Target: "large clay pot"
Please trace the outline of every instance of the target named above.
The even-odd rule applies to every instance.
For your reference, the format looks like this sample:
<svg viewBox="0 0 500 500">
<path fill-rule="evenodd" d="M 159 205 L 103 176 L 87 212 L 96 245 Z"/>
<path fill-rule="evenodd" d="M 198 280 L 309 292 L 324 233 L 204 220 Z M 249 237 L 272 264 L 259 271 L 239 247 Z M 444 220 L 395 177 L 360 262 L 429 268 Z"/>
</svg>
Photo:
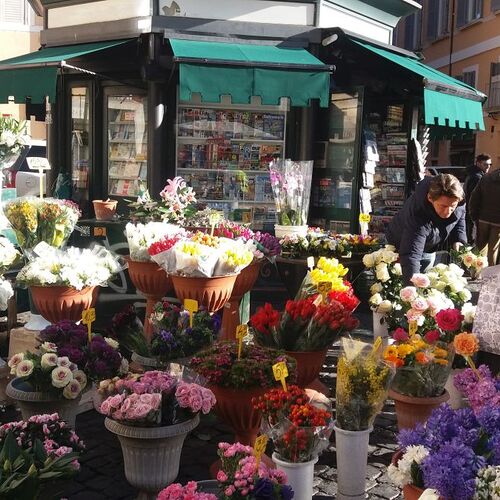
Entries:
<svg viewBox="0 0 500 500">
<path fill-rule="evenodd" d="M 441 396 L 433 397 L 414 397 L 405 395 L 390 389 L 387 395 L 394 400 L 397 418 L 398 428 L 400 430 L 408 428 L 414 428 L 417 423 L 425 424 L 432 411 L 440 405 L 449 400 L 449 394 L 446 390 Z"/>
<path fill-rule="evenodd" d="M 86 309 L 94 306 L 97 299 L 99 287 L 87 287 L 80 290 L 66 286 L 48 286 L 44 287 L 38 286 L 31 286 L 30 288 L 33 302 L 36 308 L 44 318 L 52 324 L 62 320 L 68 320 L 77 321 L 81 320 L 82 312 Z"/>
<path fill-rule="evenodd" d="M 297 385 L 303 388 L 309 385 L 318 378 L 321 369 L 324 365 L 328 349 L 325 349 L 320 351 L 307 351 L 303 352 L 295 351 L 285 351 L 287 355 L 293 357 L 297 362 Z"/>
<path fill-rule="evenodd" d="M 182 302 L 186 299 L 192 299 L 197 301 L 199 305 L 202 305 L 211 313 L 215 312 L 222 308 L 230 298 L 236 280 L 237 274 L 213 277 L 190 277 L 175 275 L 171 275 L 173 285 L 177 298 Z"/>
<path fill-rule="evenodd" d="M 261 421 L 261 413 L 253 408 L 252 398 L 262 396 L 269 390 L 264 388 L 240 389 L 223 388 L 216 386 L 209 386 L 216 398 L 215 412 L 223 421 L 233 428 L 235 435 L 235 442 L 239 442 L 243 444 L 252 446 L 259 432 Z"/>
<path fill-rule="evenodd" d="M 20 378 L 15 378 L 7 384 L 6 393 L 11 399 L 15 400 L 21 411 L 22 418 L 26 421 L 32 416 L 42 414 L 49 414 L 58 413 L 61 419 L 65 421 L 70 426 L 74 428 L 80 400 L 81 400 L 81 395 L 75 399 L 57 398 L 52 394 L 42 392 L 32 391 L 27 383 Z"/>
<path fill-rule="evenodd" d="M 116 212 L 117 204 L 117 200 L 111 200 L 93 200 L 94 211 L 96 216 L 96 220 L 112 220 Z"/>
<path fill-rule="evenodd" d="M 172 291 L 172 281 L 165 271 L 157 263 L 150 261 L 146 262 L 134 261 L 129 256 L 125 257 L 128 264 L 128 270 L 130 278 L 136 289 L 142 293 L 147 298 L 146 307 L 144 333 L 147 340 L 150 341 L 152 334 L 152 325 L 149 319 L 155 304 L 163 298 L 168 293 Z"/>
<path fill-rule="evenodd" d="M 220 339 L 225 340 L 234 340 L 236 328 L 240 323 L 240 317 L 239 310 L 240 302 L 244 294 L 250 291 L 253 287 L 258 277 L 261 267 L 261 260 L 254 262 L 242 270 L 237 276 L 230 298 L 223 308 L 223 315 L 222 319 Z"/>
<path fill-rule="evenodd" d="M 167 486 L 175 480 L 179 471 L 180 456 L 185 438 L 199 423 L 199 414 L 192 419 L 175 425 L 158 427 L 141 427 L 126 425 L 108 418 L 105 419 L 105 427 L 111 432 L 117 435 L 121 445 L 124 461 L 125 476 L 130 484 L 140 490 L 138 500 L 151 500 L 156 499 L 159 491 Z"/>
</svg>

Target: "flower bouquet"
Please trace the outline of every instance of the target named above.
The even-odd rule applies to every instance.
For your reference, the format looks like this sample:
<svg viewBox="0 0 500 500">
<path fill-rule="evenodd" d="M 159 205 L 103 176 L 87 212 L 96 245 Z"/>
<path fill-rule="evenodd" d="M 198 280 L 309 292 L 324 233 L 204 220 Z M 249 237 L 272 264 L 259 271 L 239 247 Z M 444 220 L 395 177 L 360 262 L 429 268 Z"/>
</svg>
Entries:
<svg viewBox="0 0 500 500">
<path fill-rule="evenodd" d="M 12 266 L 17 262 L 20 257 L 19 253 L 8 239 L 4 237 L 0 237 L 0 310 L 5 310 L 8 306 L 8 300 L 13 296 L 14 292 L 10 281 L 3 278 L 3 274 Z"/>
<path fill-rule="evenodd" d="M 474 280 L 484 268 L 488 266 L 488 261 L 487 257 L 480 254 L 478 250 L 470 246 L 462 246 L 457 250 L 450 250 L 451 257 L 453 262 L 464 270 Z"/>
<path fill-rule="evenodd" d="M 278 231 L 281 226 L 302 226 L 304 235 L 307 230 L 307 220 L 311 186 L 313 161 L 298 162 L 294 162 L 290 160 L 278 160 L 270 163 L 269 166 L 271 185 L 275 201 L 276 207 Z M 281 237 L 286 234 L 279 234 L 279 230 L 275 236 Z"/>
<path fill-rule="evenodd" d="M 85 446 L 74 431 L 70 430 L 56 413 L 31 416 L 27 421 L 10 422 L 0 426 L 0 466 L 2 473 L 0 480 L 0 497 L 4 499 L 23 499 L 44 497 L 43 488 L 46 487 L 46 494 L 51 496 L 55 494 L 53 481 L 74 476 L 80 468 L 79 457 Z"/>
<path fill-rule="evenodd" d="M 500 455 L 500 406 L 486 407 L 476 415 L 468 408 L 453 410 L 448 405 L 443 405 L 433 411 L 425 426 L 418 424 L 415 428 L 401 431 L 398 439 L 401 451 L 397 453 L 388 469 L 389 478 L 407 494 L 412 490 L 415 495 L 424 488 L 432 488 L 441 498 L 470 500 L 489 499 L 497 498 L 498 494 Z M 496 487 L 496 493 L 488 497 L 490 491 L 495 492 Z M 481 496 L 485 491 L 487 496 Z"/>
<path fill-rule="evenodd" d="M 41 198 L 20 198 L 7 202 L 5 208 L 5 214 L 15 232 L 19 246 L 25 250 L 32 250 L 38 243 L 43 242 L 58 249 L 66 243 L 74 228 L 81 214 L 77 205 L 71 201 L 49 198 Z"/>
<path fill-rule="evenodd" d="M 1 169 L 10 167 L 14 162 L 24 146 L 28 144 L 29 140 L 29 136 L 27 134 L 27 121 L 19 121 L 8 115 L 2 115 L 0 118 L 0 163 Z"/>
<path fill-rule="evenodd" d="M 191 327 L 189 313 L 185 308 L 162 300 L 155 305 L 151 318 L 154 332 L 151 340 L 150 353 L 162 363 L 192 356 L 197 352 L 211 344 L 215 339 L 220 327 L 220 317 L 216 314 L 210 315 L 203 307 L 193 314 Z"/>
<path fill-rule="evenodd" d="M 87 287 L 106 286 L 108 281 L 123 268 L 118 258 L 102 246 L 97 245 L 90 249 L 83 249 L 75 247 L 68 247 L 64 249 L 57 249 L 41 244 L 33 250 L 36 256 L 21 269 L 16 280 L 20 286 L 37 286 L 41 287 L 60 286 L 67 286 L 79 290 Z"/>
<path fill-rule="evenodd" d="M 172 484 L 160 492 L 157 500 L 215 500 L 219 498 L 225 500 L 233 499 L 246 500 L 258 499 L 263 500 L 291 500 L 294 496 L 292 488 L 286 484 L 287 480 L 286 475 L 281 471 L 269 468 L 261 461 L 257 464 L 252 447 L 240 444 L 218 443 L 218 454 L 221 460 L 221 468 L 217 474 L 217 484 L 220 494 L 198 492 L 196 482 L 190 482 L 184 487 L 178 483 Z"/>
<path fill-rule="evenodd" d="M 342 351 L 338 361 L 337 370 L 336 401 L 336 424 L 339 428 L 350 431 L 363 431 L 371 428 L 376 416 L 381 410 L 386 399 L 389 387 L 395 372 L 382 358 L 382 354 L 377 347 L 363 342 L 347 338 L 342 338 Z"/>
</svg>

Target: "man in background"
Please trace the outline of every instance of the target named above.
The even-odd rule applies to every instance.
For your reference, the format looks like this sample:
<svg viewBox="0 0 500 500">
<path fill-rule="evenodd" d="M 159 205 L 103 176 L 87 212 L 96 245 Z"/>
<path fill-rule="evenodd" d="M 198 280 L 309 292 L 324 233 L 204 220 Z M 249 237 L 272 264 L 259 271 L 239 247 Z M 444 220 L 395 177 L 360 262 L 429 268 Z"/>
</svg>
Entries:
<svg viewBox="0 0 500 500">
<path fill-rule="evenodd" d="M 472 244 L 475 240 L 474 223 L 470 216 L 469 203 L 470 198 L 473 191 L 482 177 L 487 173 L 491 166 L 491 157 L 486 154 L 480 154 L 476 157 L 476 161 L 474 165 L 467 168 L 467 176 L 465 180 L 464 187 L 466 206 L 466 229 L 468 242 Z"/>
</svg>

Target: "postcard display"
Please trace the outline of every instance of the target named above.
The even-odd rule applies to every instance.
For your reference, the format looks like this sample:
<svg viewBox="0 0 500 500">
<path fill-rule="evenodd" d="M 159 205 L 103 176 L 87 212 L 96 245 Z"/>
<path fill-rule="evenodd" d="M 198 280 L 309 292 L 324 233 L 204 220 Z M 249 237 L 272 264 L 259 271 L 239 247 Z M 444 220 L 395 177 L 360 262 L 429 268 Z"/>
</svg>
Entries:
<svg viewBox="0 0 500 500">
<path fill-rule="evenodd" d="M 230 106 L 223 104 L 201 105 L 190 103 L 179 103 L 178 108 L 177 133 L 177 174 L 185 178 L 195 191 L 198 200 L 224 213 L 225 217 L 238 222 L 251 223 L 252 228 L 261 229 L 275 223 L 275 208 L 269 176 L 268 165 L 273 159 L 283 158 L 285 149 L 286 111 L 282 107 L 272 106 Z"/>
<path fill-rule="evenodd" d="M 376 236 L 383 236 L 386 228 L 391 219 L 403 205 L 405 198 L 406 170 L 408 155 L 408 137 L 403 128 L 403 105 L 389 105 L 384 118 L 378 113 L 370 113 L 367 120 L 368 128 L 364 130 L 364 169 L 360 194 L 360 210 L 364 213 L 372 213 L 368 232 Z"/>
<path fill-rule="evenodd" d="M 133 95 L 117 96 L 108 96 L 107 122 L 108 152 L 108 194 L 117 197 L 129 197 L 138 196 L 146 186 L 147 172 L 147 97 L 140 95 Z"/>
</svg>

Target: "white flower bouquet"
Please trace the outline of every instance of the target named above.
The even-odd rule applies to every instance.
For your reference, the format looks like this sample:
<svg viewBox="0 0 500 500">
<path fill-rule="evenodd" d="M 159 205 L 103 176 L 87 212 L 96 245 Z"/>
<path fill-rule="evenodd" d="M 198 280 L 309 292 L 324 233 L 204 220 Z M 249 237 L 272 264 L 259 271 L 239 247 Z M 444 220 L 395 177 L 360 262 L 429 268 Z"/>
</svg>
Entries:
<svg viewBox="0 0 500 500">
<path fill-rule="evenodd" d="M 13 295 L 13 289 L 11 283 L 7 280 L 3 278 L 3 273 L 6 271 L 19 259 L 20 255 L 11 242 L 6 238 L 0 236 L 0 310 L 3 310 L 7 309 L 8 301 Z"/>
<path fill-rule="evenodd" d="M 488 266 L 488 261 L 486 256 L 479 254 L 479 251 L 470 246 L 463 246 L 458 250 L 451 250 L 451 256 L 454 263 L 455 263 L 470 275 L 471 278 L 476 278 L 484 268 Z"/>
<path fill-rule="evenodd" d="M 152 260 L 151 256 L 148 250 L 153 243 L 161 241 L 164 238 L 171 237 L 177 234 L 182 235 L 186 235 L 185 230 L 176 225 L 162 222 L 149 222 L 145 224 L 139 223 L 127 223 L 125 231 L 129 247 L 131 260 L 136 261 L 147 262 Z"/>
<path fill-rule="evenodd" d="M 124 268 L 119 259 L 103 247 L 97 245 L 91 249 L 82 249 L 74 247 L 68 247 L 62 250 L 51 247 L 42 243 L 36 246 L 34 250 L 35 257 L 22 268 L 17 277 L 17 283 L 23 286 L 69 286 L 79 290 L 91 286 L 106 286 L 109 279 Z"/>
<path fill-rule="evenodd" d="M 16 157 L 20 152 L 23 146 L 27 145 L 29 141 L 29 137 L 26 132 L 27 128 L 27 125 L 25 121 L 19 121 L 10 116 L 0 116 L 0 167 L 3 168 L 8 167 L 15 161 Z"/>
</svg>

